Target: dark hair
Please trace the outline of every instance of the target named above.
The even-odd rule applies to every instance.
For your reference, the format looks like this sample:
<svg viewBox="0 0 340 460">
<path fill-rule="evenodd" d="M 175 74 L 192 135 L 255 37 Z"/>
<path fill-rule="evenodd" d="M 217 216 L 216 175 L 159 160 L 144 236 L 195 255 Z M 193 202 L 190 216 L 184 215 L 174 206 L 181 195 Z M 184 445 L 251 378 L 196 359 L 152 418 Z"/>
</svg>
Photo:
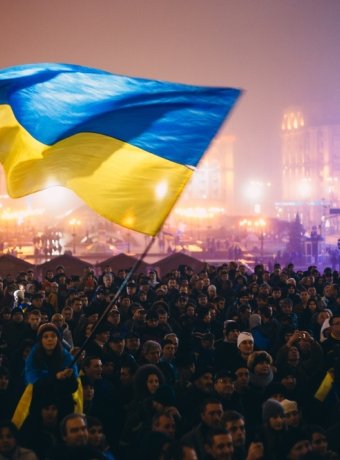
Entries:
<svg viewBox="0 0 340 460">
<path fill-rule="evenodd" d="M 9 420 L 1 420 L 0 423 L 0 431 L 1 433 L 2 429 L 7 428 L 13 436 L 15 439 L 17 443 L 18 441 L 18 439 L 19 433 L 17 428 L 13 422 Z"/>
<path fill-rule="evenodd" d="M 206 407 L 210 404 L 217 404 L 222 405 L 221 400 L 217 398 L 211 397 L 212 398 L 208 398 L 202 401 L 200 405 L 200 412 L 201 414 L 205 411 Z"/>
<path fill-rule="evenodd" d="M 245 418 L 243 414 L 234 410 L 226 410 L 223 414 L 221 421 L 221 425 L 223 426 L 226 424 L 224 423 L 232 422 L 240 420 L 245 420 Z"/>
<path fill-rule="evenodd" d="M 35 366 L 40 369 L 45 368 L 47 364 L 47 366 L 51 372 L 55 373 L 63 369 L 64 355 L 64 349 L 61 341 L 58 340 L 57 344 L 50 357 L 49 355 L 47 361 L 47 355 L 43 347 L 41 341 L 37 342 L 36 347 L 34 353 L 33 361 Z"/>
<path fill-rule="evenodd" d="M 222 427 L 214 427 L 209 429 L 206 435 L 206 440 L 207 444 L 211 446 L 213 444 L 213 440 L 214 436 L 221 435 L 226 435 L 230 433 L 228 430 Z"/>
<path fill-rule="evenodd" d="M 87 416 L 87 428 L 89 429 L 93 427 L 94 426 L 98 426 L 103 427 L 103 423 L 96 417 L 91 416 Z"/>
<path fill-rule="evenodd" d="M 133 381 L 134 386 L 135 400 L 141 400 L 149 396 L 150 396 L 149 392 L 146 385 L 148 377 L 153 374 L 157 375 L 161 386 L 164 383 L 165 379 L 163 374 L 159 368 L 155 365 L 151 364 L 147 364 L 139 367 L 134 377 L 134 383 Z"/>
<path fill-rule="evenodd" d="M 90 366 L 91 362 L 91 361 L 96 360 L 101 360 L 101 358 L 99 356 L 95 355 L 88 355 L 90 356 L 86 356 L 82 363 L 82 369 L 83 369 Z"/>
</svg>

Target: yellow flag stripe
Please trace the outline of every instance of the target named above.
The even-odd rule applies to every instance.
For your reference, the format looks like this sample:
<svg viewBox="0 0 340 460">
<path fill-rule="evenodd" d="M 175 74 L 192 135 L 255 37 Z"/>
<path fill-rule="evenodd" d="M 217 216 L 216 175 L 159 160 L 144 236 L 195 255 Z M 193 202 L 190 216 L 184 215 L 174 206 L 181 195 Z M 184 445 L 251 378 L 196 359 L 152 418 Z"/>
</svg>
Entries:
<svg viewBox="0 0 340 460">
<path fill-rule="evenodd" d="M 165 159 L 122 141 L 104 135 L 93 133 L 82 133 L 74 135 L 51 146 L 43 144 L 32 137 L 17 121 L 9 105 L 0 105 L 0 134 L 2 141 L 0 145 L 0 161 L 4 167 L 7 180 L 8 195 L 15 198 L 23 196 L 57 185 L 64 186 L 74 191 L 90 207 L 102 216 L 127 228 L 155 236 L 192 175 L 193 169 Z"/>
</svg>

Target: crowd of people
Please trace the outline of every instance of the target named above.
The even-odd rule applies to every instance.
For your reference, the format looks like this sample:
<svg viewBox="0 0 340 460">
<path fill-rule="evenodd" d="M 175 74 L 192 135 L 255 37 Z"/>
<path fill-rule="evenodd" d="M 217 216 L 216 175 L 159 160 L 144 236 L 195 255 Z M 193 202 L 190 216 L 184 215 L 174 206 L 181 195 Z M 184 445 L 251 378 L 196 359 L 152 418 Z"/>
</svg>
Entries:
<svg viewBox="0 0 340 460">
<path fill-rule="evenodd" d="M 43 279 L 37 279 L 33 270 L 4 276 L 0 283 L 0 460 L 71 460 L 83 459 L 131 460 L 138 458 L 148 460 L 259 460 L 339 459 L 340 452 L 340 275 L 329 267 L 321 271 L 315 266 L 296 271 L 293 264 L 275 264 L 271 272 L 261 263 L 250 272 L 242 263 L 232 261 L 216 267 L 208 264 L 197 274 L 190 266 L 182 265 L 160 278 L 156 270 L 133 276 L 123 268 L 115 274 L 108 265 L 98 277 L 93 270 L 87 270 L 82 277 L 66 273 L 63 265 L 47 272 Z"/>
</svg>

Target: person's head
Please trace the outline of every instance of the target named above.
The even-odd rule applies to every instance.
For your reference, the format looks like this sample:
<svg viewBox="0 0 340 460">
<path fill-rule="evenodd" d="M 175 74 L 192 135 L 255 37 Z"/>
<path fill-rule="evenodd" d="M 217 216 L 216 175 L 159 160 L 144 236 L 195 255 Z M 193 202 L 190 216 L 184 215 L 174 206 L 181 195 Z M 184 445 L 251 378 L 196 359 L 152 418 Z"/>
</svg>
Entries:
<svg viewBox="0 0 340 460">
<path fill-rule="evenodd" d="M 46 402 L 42 404 L 41 411 L 41 417 L 43 425 L 43 426 L 52 427 L 56 426 L 58 422 L 58 408 L 55 402 L 49 401 L 51 402 Z"/>
<path fill-rule="evenodd" d="M 321 310 L 317 312 L 316 316 L 316 320 L 317 324 L 321 327 L 326 319 L 330 319 L 331 317 L 331 313 L 328 311 L 330 310 Z"/>
<path fill-rule="evenodd" d="M 214 389 L 217 395 L 222 398 L 226 398 L 231 397 L 235 390 L 235 374 L 230 371 L 225 370 L 219 372 L 215 375 L 214 382 Z"/>
<path fill-rule="evenodd" d="M 65 321 L 63 315 L 60 313 L 56 313 L 52 315 L 51 322 L 56 325 L 59 329 L 61 329 L 65 323 Z"/>
<path fill-rule="evenodd" d="M 46 354 L 51 355 L 57 348 L 61 349 L 61 342 L 59 330 L 54 323 L 45 323 L 40 326 L 37 334 L 38 342 Z"/>
<path fill-rule="evenodd" d="M 255 374 L 259 376 L 265 376 L 270 374 L 272 362 L 272 358 L 268 352 L 264 351 L 254 351 L 248 358 L 247 364 L 250 372 Z"/>
<path fill-rule="evenodd" d="M 146 381 L 146 386 L 150 395 L 154 395 L 157 391 L 159 389 L 160 383 L 158 374 L 152 374 L 152 373 L 148 375 Z"/>
<path fill-rule="evenodd" d="M 279 303 L 280 310 L 283 315 L 288 316 L 292 314 L 293 310 L 293 305 L 292 301 L 288 298 L 284 298 L 286 299 L 282 299 Z"/>
<path fill-rule="evenodd" d="M 173 360 L 175 357 L 176 351 L 176 347 L 172 341 L 168 339 L 166 340 L 164 340 L 162 347 L 162 356 L 165 360 L 169 361 L 173 361 Z"/>
<path fill-rule="evenodd" d="M 66 306 L 62 309 L 61 313 L 63 316 L 65 321 L 67 322 L 72 320 L 73 315 L 73 311 L 72 307 L 68 306 Z"/>
<path fill-rule="evenodd" d="M 206 439 L 205 450 L 210 457 L 215 460 L 231 460 L 234 452 L 234 449 L 231 434 L 225 429 L 220 427 L 216 427 L 209 430 Z"/>
<path fill-rule="evenodd" d="M 99 451 L 104 447 L 105 437 L 102 423 L 98 418 L 89 416 L 87 418 L 88 444 L 93 447 L 99 450 Z"/>
<path fill-rule="evenodd" d="M 85 415 L 81 414 L 72 413 L 63 418 L 60 424 L 60 429 L 62 438 L 66 445 L 73 447 L 77 447 L 84 446 L 88 443 L 88 437 L 87 420 Z"/>
<path fill-rule="evenodd" d="M 82 365 L 84 374 L 93 382 L 93 381 L 100 380 L 102 377 L 102 373 L 103 367 L 102 362 L 100 358 L 96 356 L 87 356 L 84 360 Z"/>
<path fill-rule="evenodd" d="M 203 368 L 198 367 L 192 377 L 192 381 L 194 386 L 202 392 L 208 394 L 212 393 L 213 387 L 213 371 L 211 368 L 207 368 L 203 367 Z"/>
<path fill-rule="evenodd" d="M 285 434 L 283 442 L 283 449 L 285 452 L 287 460 L 299 460 L 303 458 L 307 453 L 311 451 L 311 444 L 308 438 L 307 433 L 301 430 L 297 429 L 289 429 Z"/>
<path fill-rule="evenodd" d="M 82 377 L 81 375 L 81 380 L 83 396 L 83 401 L 85 402 L 89 402 L 93 400 L 95 391 L 93 381 L 88 378 L 87 376 L 83 375 Z"/>
<path fill-rule="evenodd" d="M 297 373 L 296 368 L 293 367 L 288 365 L 280 369 L 277 375 L 278 379 L 279 379 L 281 384 L 289 391 L 291 391 L 295 390 L 297 383 Z"/>
<path fill-rule="evenodd" d="M 237 340 L 237 346 L 241 355 L 244 359 L 248 359 L 248 355 L 249 357 L 253 351 L 254 347 L 254 339 L 251 333 L 247 332 L 242 332 L 238 335 Z"/>
<path fill-rule="evenodd" d="M 293 365 L 295 365 L 299 362 L 300 358 L 300 354 L 299 349 L 295 346 L 293 346 L 289 348 L 287 352 L 287 363 Z"/>
<path fill-rule="evenodd" d="M 146 321 L 147 327 L 152 328 L 156 328 L 159 324 L 159 314 L 155 311 L 149 311 L 146 316 Z"/>
<path fill-rule="evenodd" d="M 203 401 L 201 408 L 200 414 L 201 420 L 207 427 L 215 427 L 219 425 L 223 414 L 223 408 L 222 404 L 218 399 L 210 398 Z"/>
<path fill-rule="evenodd" d="M 237 342 L 238 335 L 240 334 L 240 330 L 239 326 L 237 322 L 233 320 L 226 320 L 224 324 L 224 335 L 225 339 L 227 342 L 236 344 Z"/>
<path fill-rule="evenodd" d="M 73 312 L 78 314 L 82 311 L 83 307 L 83 303 L 80 297 L 76 296 L 78 297 L 74 297 L 71 302 L 71 305 Z"/>
<path fill-rule="evenodd" d="M 234 448 L 244 447 L 246 443 L 246 428 L 244 416 L 238 412 L 233 410 L 226 410 L 223 414 L 221 421 L 221 426 L 227 429 L 230 433 L 232 437 Z"/>
<path fill-rule="evenodd" d="M 240 366 L 242 367 L 238 367 L 235 371 L 235 388 L 239 391 L 241 392 L 248 387 L 249 383 L 250 375 L 249 369 L 245 366 Z"/>
<path fill-rule="evenodd" d="M 42 306 L 44 298 L 42 294 L 38 293 L 36 293 L 31 297 L 32 308 L 40 310 Z"/>
<path fill-rule="evenodd" d="M 129 360 L 128 362 L 123 363 L 120 369 L 120 375 L 119 377 L 120 383 L 123 387 L 127 387 L 132 385 L 134 376 L 136 372 L 138 367 L 137 363 L 133 360 Z"/>
<path fill-rule="evenodd" d="M 310 312 L 314 313 L 316 310 L 318 306 L 316 299 L 314 297 L 310 297 L 307 302 L 307 308 Z"/>
<path fill-rule="evenodd" d="M 164 383 L 164 376 L 160 369 L 156 365 L 152 364 L 147 364 L 139 367 L 135 374 L 133 384 L 135 396 L 136 400 L 141 400 L 145 398 L 155 394 L 160 386 Z"/>
<path fill-rule="evenodd" d="M 125 346 L 125 341 L 124 337 L 119 334 L 118 335 L 114 335 L 108 340 L 108 344 L 110 348 L 115 355 L 120 356 L 123 354 Z"/>
<path fill-rule="evenodd" d="M 164 340 L 167 341 L 171 341 L 174 345 L 177 352 L 179 345 L 179 340 L 178 336 L 175 333 L 171 332 L 173 333 L 169 333 L 164 336 Z"/>
<path fill-rule="evenodd" d="M 37 331 L 41 322 L 41 313 L 39 310 L 35 309 L 28 312 L 27 318 L 27 322 L 31 329 L 35 331 Z"/>
<path fill-rule="evenodd" d="M 125 348 L 131 352 L 136 352 L 139 350 L 141 343 L 140 336 L 136 333 L 131 332 L 127 334 L 125 340 Z"/>
<path fill-rule="evenodd" d="M 119 310 L 117 307 L 113 307 L 108 314 L 107 318 L 107 322 L 116 326 L 117 325 L 119 325 L 121 321 L 121 315 Z"/>
<path fill-rule="evenodd" d="M 12 422 L 8 421 L 0 421 L 0 455 L 10 458 L 17 446 L 18 438 L 18 430 L 16 426 Z"/>
<path fill-rule="evenodd" d="M 147 362 L 152 364 L 156 364 L 159 362 L 161 355 L 161 347 L 159 343 L 150 339 L 143 344 L 142 353 L 143 356 Z"/>
<path fill-rule="evenodd" d="M 168 412 L 159 412 L 161 413 L 156 413 L 152 420 L 152 431 L 155 431 L 163 433 L 167 435 L 170 439 L 174 439 L 176 434 L 176 426 L 174 418 L 172 414 Z"/>
<path fill-rule="evenodd" d="M 340 337 L 340 314 L 336 314 L 332 316 L 329 321 L 330 327 L 330 334 L 335 337 Z"/>
<path fill-rule="evenodd" d="M 286 399 L 284 399 L 284 400 L 280 402 L 283 408 L 284 412 L 284 414 L 287 426 L 291 428 L 298 428 L 301 422 L 301 415 L 298 408 L 297 402 Z"/>
<path fill-rule="evenodd" d="M 24 314 L 21 308 L 17 307 L 16 307 L 12 309 L 11 314 L 11 320 L 16 323 L 20 323 L 23 322 L 24 318 Z"/>
<path fill-rule="evenodd" d="M 310 425 L 308 430 L 309 434 L 309 438 L 311 445 L 312 451 L 319 454 L 319 455 L 324 456 L 326 453 L 328 449 L 328 443 L 326 430 L 320 426 L 316 425 Z"/>
<path fill-rule="evenodd" d="M 285 428 L 285 424 L 284 413 L 282 405 L 277 401 L 273 399 L 267 399 L 262 406 L 262 417 L 264 424 L 274 431 L 280 431 Z"/>
</svg>

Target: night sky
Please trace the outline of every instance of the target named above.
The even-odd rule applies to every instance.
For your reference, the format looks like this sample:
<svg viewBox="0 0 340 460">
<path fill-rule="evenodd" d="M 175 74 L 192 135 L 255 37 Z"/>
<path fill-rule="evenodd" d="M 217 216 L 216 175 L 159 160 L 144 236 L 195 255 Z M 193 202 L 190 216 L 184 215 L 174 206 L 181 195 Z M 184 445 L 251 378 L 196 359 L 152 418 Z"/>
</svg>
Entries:
<svg viewBox="0 0 340 460">
<path fill-rule="evenodd" d="M 168 0 L 51 0 L 1 0 L 0 28 L 1 32 L 0 63 L 1 67 L 34 62 L 66 62 L 97 67 L 116 73 L 195 84 L 232 86 L 244 89 L 244 94 L 224 129 L 228 133 L 236 135 L 236 184 L 255 179 L 273 182 L 273 197 L 277 196 L 281 170 L 280 161 L 280 123 L 284 109 L 291 106 L 301 106 L 312 121 L 340 121 L 340 0 Z"/>
</svg>

